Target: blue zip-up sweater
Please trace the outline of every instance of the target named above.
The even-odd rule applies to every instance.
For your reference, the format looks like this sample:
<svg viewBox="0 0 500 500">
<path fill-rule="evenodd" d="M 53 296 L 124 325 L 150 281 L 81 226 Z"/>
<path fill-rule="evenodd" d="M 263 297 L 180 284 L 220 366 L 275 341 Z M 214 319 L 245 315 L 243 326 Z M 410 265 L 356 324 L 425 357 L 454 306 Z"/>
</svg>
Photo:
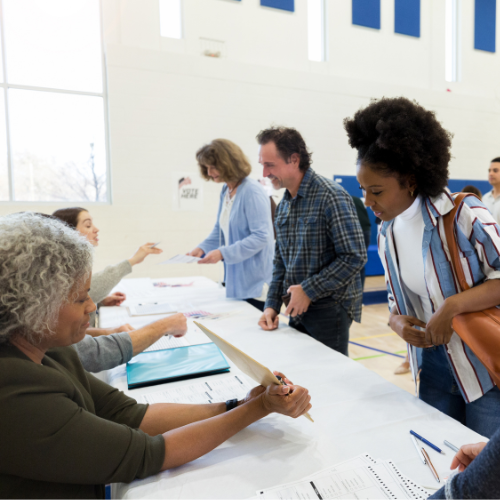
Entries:
<svg viewBox="0 0 500 500">
<path fill-rule="evenodd" d="M 224 261 L 226 290 L 228 298 L 244 299 L 261 297 L 264 283 L 271 283 L 274 251 L 274 236 L 272 224 L 270 199 L 258 182 L 247 177 L 239 184 L 229 218 L 229 241 L 225 242 L 223 233 L 219 224 L 219 219 L 227 189 L 227 184 L 222 187 L 216 223 L 210 235 L 198 246 L 206 253 L 216 249 L 221 251 Z"/>
</svg>

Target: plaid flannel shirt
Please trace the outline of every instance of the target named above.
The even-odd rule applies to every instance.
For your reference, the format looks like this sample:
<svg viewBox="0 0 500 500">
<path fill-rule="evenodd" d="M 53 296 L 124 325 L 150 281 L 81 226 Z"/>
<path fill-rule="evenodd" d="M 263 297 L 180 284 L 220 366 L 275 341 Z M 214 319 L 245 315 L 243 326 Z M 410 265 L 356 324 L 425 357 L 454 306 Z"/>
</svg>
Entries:
<svg viewBox="0 0 500 500">
<path fill-rule="evenodd" d="M 275 256 L 273 266 L 273 278 L 269 288 L 265 308 L 270 307 L 277 311 L 281 308 L 282 298 L 289 286 L 300 284 L 307 295 L 313 301 L 330 296 L 344 307 L 353 320 L 360 322 L 362 293 L 360 272 L 367 260 L 365 243 L 352 198 L 343 188 L 333 181 L 317 174 L 310 168 L 305 173 L 296 197 L 292 199 L 288 189 L 277 208 L 275 216 L 276 240 Z"/>
</svg>

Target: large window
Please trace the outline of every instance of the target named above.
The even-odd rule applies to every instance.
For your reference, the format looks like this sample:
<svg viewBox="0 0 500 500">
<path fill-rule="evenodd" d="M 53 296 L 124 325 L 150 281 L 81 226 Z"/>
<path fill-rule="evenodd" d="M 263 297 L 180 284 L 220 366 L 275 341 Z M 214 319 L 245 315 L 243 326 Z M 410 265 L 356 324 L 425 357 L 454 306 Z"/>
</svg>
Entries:
<svg viewBox="0 0 500 500">
<path fill-rule="evenodd" d="M 2 56 L 0 111 L 0 200 L 25 201 L 108 201 L 108 192 L 106 122 L 106 108 L 99 0 L 0 0 Z"/>
</svg>

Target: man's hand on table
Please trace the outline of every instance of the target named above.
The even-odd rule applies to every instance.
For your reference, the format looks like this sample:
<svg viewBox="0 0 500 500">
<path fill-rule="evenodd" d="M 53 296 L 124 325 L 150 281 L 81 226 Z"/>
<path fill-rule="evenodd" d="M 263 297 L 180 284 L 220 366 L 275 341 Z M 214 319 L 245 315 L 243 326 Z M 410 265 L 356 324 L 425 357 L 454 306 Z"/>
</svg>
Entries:
<svg viewBox="0 0 500 500">
<path fill-rule="evenodd" d="M 258 324 L 263 330 L 268 331 L 274 330 L 278 328 L 279 324 L 279 319 L 278 312 L 271 308 L 266 308 L 258 323 Z"/>
<path fill-rule="evenodd" d="M 286 315 L 290 315 L 293 317 L 300 315 L 304 313 L 308 310 L 311 300 L 304 291 L 301 285 L 293 285 L 288 288 L 287 293 L 291 294 L 290 302 L 285 312 Z"/>
</svg>

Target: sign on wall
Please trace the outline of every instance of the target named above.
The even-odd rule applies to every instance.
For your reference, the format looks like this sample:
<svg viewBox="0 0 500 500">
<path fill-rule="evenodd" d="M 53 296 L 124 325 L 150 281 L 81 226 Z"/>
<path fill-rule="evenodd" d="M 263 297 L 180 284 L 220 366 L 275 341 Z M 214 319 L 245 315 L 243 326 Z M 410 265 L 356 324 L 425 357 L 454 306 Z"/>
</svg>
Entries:
<svg viewBox="0 0 500 500">
<path fill-rule="evenodd" d="M 179 172 L 181 171 L 172 173 L 172 189 L 173 211 L 203 211 L 203 180 L 200 178 L 199 173 L 187 172 Z"/>
</svg>

